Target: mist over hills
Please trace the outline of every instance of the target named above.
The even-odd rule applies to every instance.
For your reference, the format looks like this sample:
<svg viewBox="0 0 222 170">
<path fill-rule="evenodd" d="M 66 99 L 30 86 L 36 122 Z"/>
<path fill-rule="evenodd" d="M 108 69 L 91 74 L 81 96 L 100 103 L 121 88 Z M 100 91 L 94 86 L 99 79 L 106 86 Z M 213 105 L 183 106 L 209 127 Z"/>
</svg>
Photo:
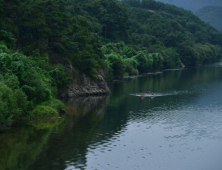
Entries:
<svg viewBox="0 0 222 170">
<path fill-rule="evenodd" d="M 203 7 L 195 11 L 194 14 L 196 15 L 202 20 L 207 23 L 211 25 L 218 30 L 222 32 L 222 7 L 220 6 L 207 6 Z"/>
<path fill-rule="evenodd" d="M 222 1 L 220 0 L 188 0 L 184 1 L 174 0 L 156 0 L 158 1 L 166 3 L 175 5 L 176 6 L 181 7 L 188 10 L 195 11 L 200 8 L 204 7 L 205 6 L 222 6 Z"/>
</svg>

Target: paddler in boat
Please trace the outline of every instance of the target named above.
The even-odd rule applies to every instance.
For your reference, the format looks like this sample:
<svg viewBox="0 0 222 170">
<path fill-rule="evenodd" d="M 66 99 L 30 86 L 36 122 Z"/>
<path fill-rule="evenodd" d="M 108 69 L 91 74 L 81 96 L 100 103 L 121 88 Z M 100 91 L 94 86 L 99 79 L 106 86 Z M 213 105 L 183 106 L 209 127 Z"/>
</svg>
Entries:
<svg viewBox="0 0 222 170">
<path fill-rule="evenodd" d="M 150 97 L 151 97 L 152 100 L 155 96 L 153 92 L 152 92 Z"/>
<path fill-rule="evenodd" d="M 144 92 L 143 94 L 141 88 L 140 90 L 141 96 L 144 96 Z"/>
</svg>

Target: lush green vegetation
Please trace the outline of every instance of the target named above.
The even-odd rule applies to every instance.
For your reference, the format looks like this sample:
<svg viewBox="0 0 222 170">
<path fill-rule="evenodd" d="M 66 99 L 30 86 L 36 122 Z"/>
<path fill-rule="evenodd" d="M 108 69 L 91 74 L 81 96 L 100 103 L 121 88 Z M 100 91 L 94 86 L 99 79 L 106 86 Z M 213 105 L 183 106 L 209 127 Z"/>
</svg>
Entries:
<svg viewBox="0 0 222 170">
<path fill-rule="evenodd" d="M 13 123 L 13 120 L 19 117 L 42 118 L 46 117 L 50 117 L 58 115 L 58 112 L 62 110 L 65 106 L 59 100 L 55 99 L 57 91 L 55 80 L 57 78 L 53 74 L 59 67 L 54 68 L 54 70 L 46 71 L 38 64 L 42 62 L 36 62 L 33 56 L 28 57 L 22 54 L 8 49 L 5 44 L 0 44 L 0 121 L 1 123 L 0 128 L 5 128 Z"/>
<path fill-rule="evenodd" d="M 127 75 L 135 75 L 164 69 L 175 68 L 184 66 L 193 66 L 216 61 L 222 57 L 222 33 L 202 21 L 190 12 L 180 8 L 151 0 L 74 0 L 0 0 L 0 84 L 0 121 L 2 126 L 10 126 L 15 119 L 24 116 L 28 116 L 31 118 L 42 118 L 53 117 L 64 107 L 55 98 L 62 94 L 67 90 L 73 76 L 79 70 L 91 78 L 96 78 L 97 72 L 103 70 L 107 79 L 115 79 Z M 71 73 L 68 73 L 65 68 L 71 64 L 75 70 Z"/>
<path fill-rule="evenodd" d="M 222 7 L 218 6 L 206 6 L 204 7 L 199 9 L 195 11 L 194 10 L 194 14 L 198 16 L 202 20 L 207 23 L 208 23 L 218 30 L 222 32 Z"/>
<path fill-rule="evenodd" d="M 173 68 L 183 66 L 181 65 L 192 66 L 210 62 L 217 61 L 221 56 L 222 34 L 212 27 L 202 21 L 196 16 L 189 11 L 170 5 L 165 4 L 151 0 L 122 0 L 123 4 L 127 9 L 128 13 L 128 35 L 125 43 L 117 42 L 114 44 L 111 42 L 103 46 L 102 50 L 106 57 L 106 63 L 109 63 L 107 68 L 109 77 L 114 76 L 114 78 L 117 76 L 129 75 L 151 71 Z"/>
<path fill-rule="evenodd" d="M 2 0 L 1 9 L 0 38 L 10 48 L 18 49 L 28 56 L 35 55 L 37 60 L 47 58 L 43 56 L 48 56 L 50 64 L 60 64 L 64 65 L 71 64 L 89 76 L 94 77 L 99 69 L 105 69 L 107 78 L 113 77 L 113 78 L 150 71 L 181 66 L 181 62 L 186 66 L 191 65 L 195 65 L 217 60 L 220 56 L 222 43 L 222 34 L 203 22 L 189 11 L 177 7 L 152 0 L 95 0 L 91 1 L 85 0 L 56 0 L 52 1 L 46 0 L 18 1 L 8 1 Z M 61 80 L 57 79 L 59 93 L 66 88 Z M 203 54 L 196 52 L 201 48 L 207 47 Z M 121 43 L 124 47 L 117 45 Z M 120 68 L 117 72 L 115 68 Z M 128 52 L 122 51 L 128 49 Z M 116 59 L 119 60 L 117 65 Z M 159 60 L 159 65 L 156 61 Z M 116 49 L 113 50 L 114 45 Z"/>
<path fill-rule="evenodd" d="M 67 9 L 72 16 L 80 15 L 86 17 L 91 24 L 90 30 L 99 34 L 102 41 L 102 51 L 105 56 L 105 67 L 104 67 L 107 79 L 113 79 L 127 75 L 134 75 L 152 71 L 183 66 L 192 66 L 214 61 L 218 60 L 221 56 L 222 34 L 210 26 L 206 24 L 190 12 L 172 5 L 166 4 L 152 0 L 122 0 L 121 2 L 114 0 L 98 0 L 90 1 L 84 0 L 80 1 L 74 0 L 66 1 Z M 205 49 L 206 46 L 208 48 L 201 52 L 200 49 Z"/>
</svg>

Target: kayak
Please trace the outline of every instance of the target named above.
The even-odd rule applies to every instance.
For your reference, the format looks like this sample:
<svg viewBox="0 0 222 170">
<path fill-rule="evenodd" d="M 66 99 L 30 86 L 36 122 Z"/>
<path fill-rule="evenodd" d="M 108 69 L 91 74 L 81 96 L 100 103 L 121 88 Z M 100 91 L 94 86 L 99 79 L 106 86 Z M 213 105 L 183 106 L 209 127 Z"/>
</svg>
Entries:
<svg viewBox="0 0 222 170">
<path fill-rule="evenodd" d="M 157 95 L 150 95 L 150 97 L 155 97 Z M 141 93 L 141 96 L 145 96 L 145 94 L 143 93 Z"/>
</svg>

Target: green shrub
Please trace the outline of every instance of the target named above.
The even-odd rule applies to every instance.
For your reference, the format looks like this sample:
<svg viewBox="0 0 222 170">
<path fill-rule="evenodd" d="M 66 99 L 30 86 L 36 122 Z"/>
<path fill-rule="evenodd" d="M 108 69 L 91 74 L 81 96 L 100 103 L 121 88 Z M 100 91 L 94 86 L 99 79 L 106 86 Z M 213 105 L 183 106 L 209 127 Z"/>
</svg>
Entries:
<svg viewBox="0 0 222 170">
<path fill-rule="evenodd" d="M 46 77 L 45 75 L 40 73 L 36 70 L 29 70 L 28 72 L 24 74 L 22 79 L 21 84 L 23 85 L 22 88 L 28 97 L 28 100 L 34 102 L 34 104 L 38 104 L 45 101 L 49 100 L 51 95 L 50 82 L 50 77 Z"/>
<path fill-rule="evenodd" d="M 50 66 L 50 68 L 49 73 L 52 78 L 52 87 L 54 87 L 54 90 L 52 90 L 54 98 L 58 96 L 67 90 L 69 85 L 71 84 L 71 74 L 65 70 L 65 67 L 63 65 L 59 64 L 60 65 L 56 65 Z"/>
<path fill-rule="evenodd" d="M 16 77 L 10 76 L 12 77 L 8 77 L 5 81 L 1 76 L 0 85 L 0 126 L 8 127 L 9 125 L 10 127 L 13 122 L 13 119 L 23 114 L 26 110 L 28 105 L 27 98 L 24 92 L 20 89 L 16 87 L 17 82 L 18 83 L 14 78 Z M 10 79 L 14 81 L 15 82 L 15 86 L 10 83 Z M 8 86 L 6 85 L 7 83 L 8 85 Z"/>
</svg>

